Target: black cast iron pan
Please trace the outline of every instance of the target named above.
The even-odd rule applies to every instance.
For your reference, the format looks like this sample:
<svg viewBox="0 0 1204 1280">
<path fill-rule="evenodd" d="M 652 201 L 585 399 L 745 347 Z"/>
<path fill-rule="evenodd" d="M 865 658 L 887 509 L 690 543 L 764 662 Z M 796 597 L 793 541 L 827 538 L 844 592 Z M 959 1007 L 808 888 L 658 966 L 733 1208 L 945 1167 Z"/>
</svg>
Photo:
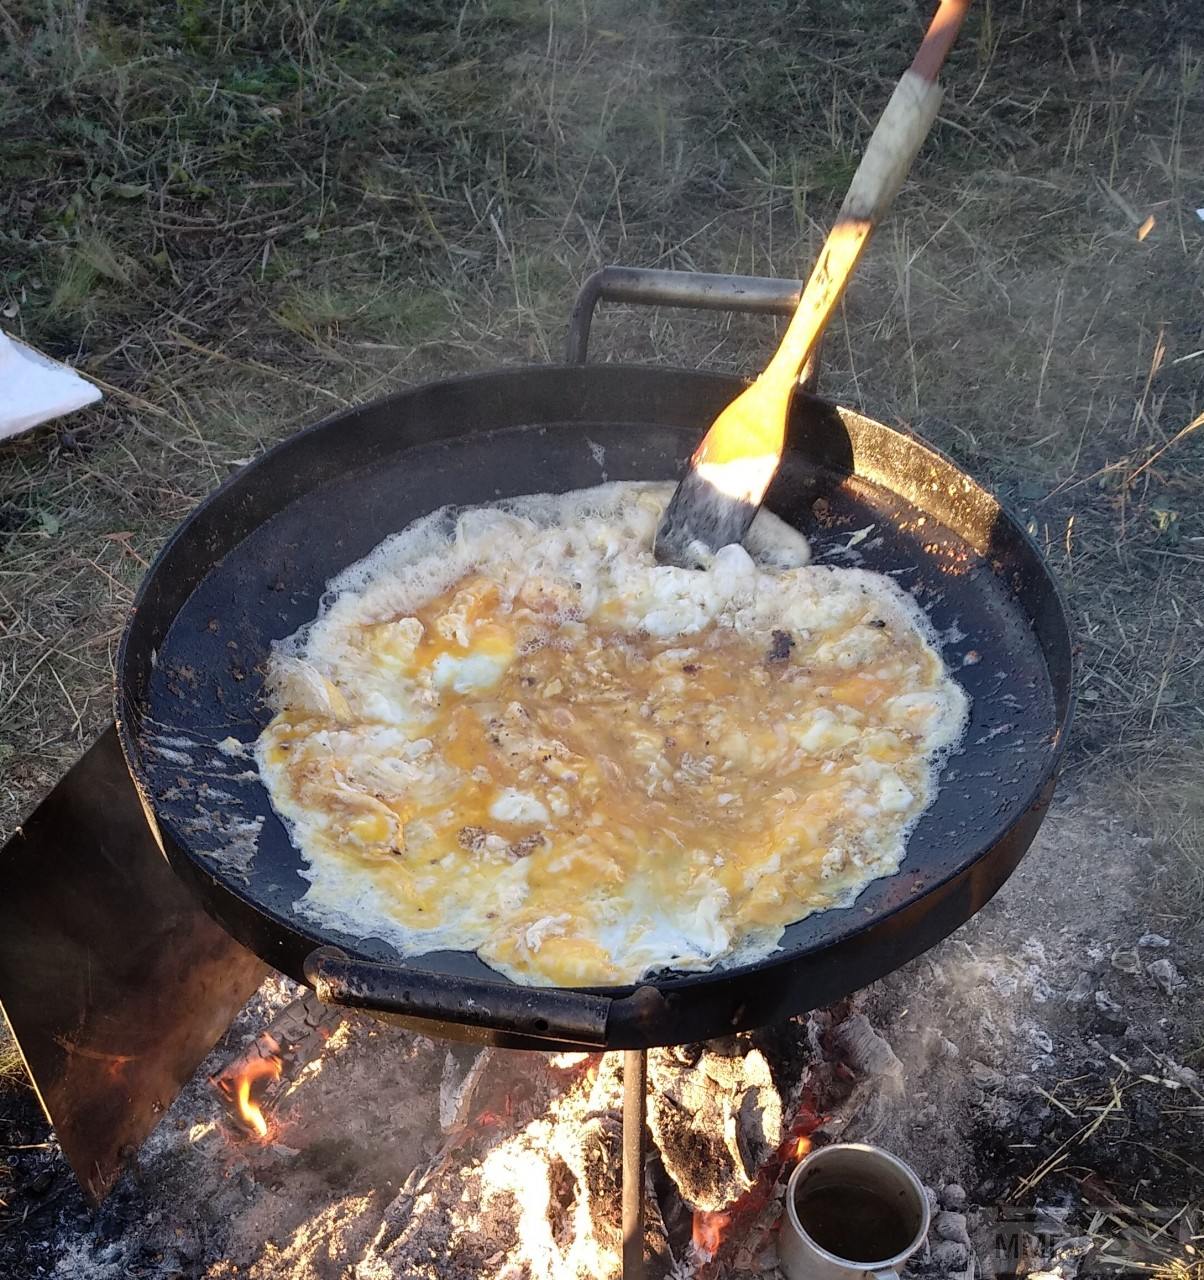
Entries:
<svg viewBox="0 0 1204 1280">
<path fill-rule="evenodd" d="M 323 932 L 293 911 L 304 888 L 299 860 L 248 760 L 222 753 L 222 740 L 253 741 L 269 715 L 260 694 L 269 644 L 314 617 L 326 581 L 393 532 L 440 505 L 593 485 L 604 480 L 675 478 L 708 422 L 744 385 L 732 376 L 607 365 L 522 369 L 442 381 L 336 415 L 284 442 L 237 474 L 189 516 L 148 572 L 119 654 L 117 710 L 124 751 L 168 858 L 224 928 L 277 969 L 315 984 L 324 997 L 400 1018 L 433 1033 L 524 1047 L 564 1044 L 634 1048 L 709 1038 L 828 1003 L 897 967 L 955 929 L 988 901 L 1026 851 L 1049 802 L 1070 713 L 1072 677 L 1068 629 L 1057 589 L 1032 542 L 990 495 L 922 441 L 815 398 L 796 397 L 783 469 L 767 498 L 770 508 L 808 534 L 820 562 L 850 563 L 850 535 L 873 526 L 855 549 L 863 566 L 892 574 L 918 598 L 946 639 L 945 656 L 974 701 L 965 748 L 944 771 L 938 800 L 918 824 L 899 874 L 871 884 L 850 908 L 823 912 L 789 928 L 777 954 L 739 970 L 659 977 L 643 988 L 577 992 L 517 987 L 467 953 L 434 953 L 401 961 L 386 943 Z"/>
</svg>

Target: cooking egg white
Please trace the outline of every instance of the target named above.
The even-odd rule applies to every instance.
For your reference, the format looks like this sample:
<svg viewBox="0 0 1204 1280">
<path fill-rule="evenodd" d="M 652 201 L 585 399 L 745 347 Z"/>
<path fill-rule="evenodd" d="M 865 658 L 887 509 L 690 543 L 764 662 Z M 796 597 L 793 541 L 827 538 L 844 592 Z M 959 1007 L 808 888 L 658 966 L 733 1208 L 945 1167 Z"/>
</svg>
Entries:
<svg viewBox="0 0 1204 1280">
<path fill-rule="evenodd" d="M 744 545 L 724 548 L 703 571 L 658 566 L 650 549 L 670 485 L 614 484 L 563 495 L 535 495 L 484 508 L 437 511 L 386 542 L 331 583 L 319 617 L 277 648 L 270 669 L 274 719 L 255 745 L 260 774 L 302 857 L 310 884 L 297 909 L 326 927 L 388 941 L 404 954 L 468 948 L 520 983 L 570 985 L 627 983 L 667 967 L 696 970 L 748 961 L 771 952 L 790 920 L 851 900 L 867 882 L 897 868 L 913 825 L 935 796 L 939 768 L 964 731 L 967 699 L 940 662 L 926 617 L 890 577 L 811 564 L 806 539 L 767 512 L 760 512 Z"/>
</svg>

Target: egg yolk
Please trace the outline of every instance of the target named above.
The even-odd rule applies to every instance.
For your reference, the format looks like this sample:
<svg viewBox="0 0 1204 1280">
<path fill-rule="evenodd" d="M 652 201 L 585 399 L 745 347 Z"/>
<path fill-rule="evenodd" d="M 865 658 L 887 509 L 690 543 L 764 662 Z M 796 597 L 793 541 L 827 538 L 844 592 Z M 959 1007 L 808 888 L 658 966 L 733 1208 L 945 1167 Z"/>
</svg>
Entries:
<svg viewBox="0 0 1204 1280">
<path fill-rule="evenodd" d="M 386 722 L 353 710 L 353 688 L 333 688 L 327 716 L 285 704 L 263 734 L 261 761 L 274 801 L 302 836 L 307 854 L 372 874 L 394 919 L 418 931 L 463 922 L 485 960 L 524 980 L 570 986 L 637 981 L 653 953 L 688 968 L 694 959 L 680 937 L 707 936 L 718 948 L 757 931 L 771 931 L 838 900 L 853 885 L 894 868 L 904 830 L 928 802 L 931 783 L 924 728 L 939 706 L 944 667 L 917 631 L 876 618 L 872 602 L 828 631 L 750 635 L 715 626 L 670 641 L 620 629 L 612 609 L 582 619 L 543 590 L 509 601 L 484 578 L 468 577 L 411 615 L 361 627 L 356 644 L 376 679 L 422 709 L 419 725 L 399 737 Z"/>
</svg>

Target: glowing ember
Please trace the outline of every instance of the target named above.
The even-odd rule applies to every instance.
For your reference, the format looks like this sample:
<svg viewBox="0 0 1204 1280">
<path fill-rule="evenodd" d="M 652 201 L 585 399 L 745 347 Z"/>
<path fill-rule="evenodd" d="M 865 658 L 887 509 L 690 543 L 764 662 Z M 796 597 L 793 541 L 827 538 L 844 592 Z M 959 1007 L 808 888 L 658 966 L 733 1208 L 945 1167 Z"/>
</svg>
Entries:
<svg viewBox="0 0 1204 1280">
<path fill-rule="evenodd" d="M 239 1115 L 248 1128 L 262 1140 L 266 1139 L 269 1133 L 269 1125 L 259 1105 L 252 1097 L 252 1087 L 257 1080 L 266 1078 L 277 1079 L 281 1076 L 282 1062 L 276 1057 L 254 1059 L 246 1063 L 235 1082 L 235 1097 Z"/>
<path fill-rule="evenodd" d="M 714 1257 L 722 1243 L 732 1219 L 732 1214 L 729 1210 L 715 1212 L 698 1210 L 693 1214 L 692 1239 L 694 1247 L 701 1257 L 708 1260 Z"/>
<path fill-rule="evenodd" d="M 555 1070 L 574 1070 L 588 1061 L 591 1055 L 585 1052 L 566 1052 L 550 1054 L 549 1059 L 549 1065 Z"/>
<path fill-rule="evenodd" d="M 751 1240 L 754 1254 L 769 1236 L 765 1216 L 771 1204 L 775 1187 L 788 1171 L 789 1166 L 809 1153 L 813 1145 L 810 1135 L 825 1119 L 812 1109 L 813 1095 L 808 1091 L 800 1104 L 786 1135 L 774 1153 L 762 1163 L 751 1186 L 741 1195 L 721 1210 L 694 1209 L 692 1224 L 692 1245 L 699 1259 L 706 1264 L 714 1263 L 721 1250 L 730 1262 L 734 1248 Z M 714 1275 L 712 1271 L 703 1270 L 699 1275 Z"/>
</svg>

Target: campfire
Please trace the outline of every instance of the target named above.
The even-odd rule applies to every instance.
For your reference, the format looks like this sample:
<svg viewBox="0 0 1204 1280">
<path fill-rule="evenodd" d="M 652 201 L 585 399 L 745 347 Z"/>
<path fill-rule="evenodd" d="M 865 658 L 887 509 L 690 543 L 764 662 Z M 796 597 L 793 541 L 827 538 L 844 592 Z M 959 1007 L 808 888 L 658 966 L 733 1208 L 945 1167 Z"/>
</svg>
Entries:
<svg viewBox="0 0 1204 1280">
<path fill-rule="evenodd" d="M 373 1056 L 406 1038 L 410 1052 L 428 1061 L 432 1120 L 421 1157 L 381 1211 L 357 1277 L 513 1277 L 618 1276 L 623 1253 L 622 1192 L 623 1066 L 619 1053 L 534 1053 L 456 1045 L 449 1048 L 322 1005 L 308 992 L 281 1009 L 258 1034 L 207 1078 L 223 1117 L 203 1135 L 219 1134 L 223 1158 L 248 1164 L 260 1177 L 272 1163 L 306 1163 L 310 1126 L 301 1111 L 328 1044 L 343 1066 L 350 1037 L 376 1041 Z M 861 1099 L 890 1083 L 894 1055 L 849 1002 L 835 1010 L 715 1041 L 648 1052 L 648 1120 L 651 1142 L 643 1173 L 645 1275 L 706 1277 L 772 1270 L 786 1177 L 813 1144 L 833 1141 L 859 1112 Z M 427 1102 L 397 1098 L 397 1106 Z"/>
<path fill-rule="evenodd" d="M 1181 983 L 1152 986 L 1173 969 L 1171 941 L 1147 929 L 1113 952 L 1052 929 L 1015 947 L 1023 893 L 915 966 L 826 1009 L 718 1039 L 650 1050 L 647 1056 L 647 1156 L 638 1168 L 645 1223 L 638 1241 L 644 1274 L 656 1280 L 777 1280 L 786 1181 L 803 1156 L 837 1141 L 873 1141 L 915 1163 L 931 1186 L 932 1229 L 908 1274 L 938 1277 L 1014 1274 L 1017 1257 L 1030 1270 L 1085 1280 L 1088 1253 L 1169 1266 L 1201 1246 L 1196 1213 L 1123 1199 L 1136 1147 L 1115 1136 L 1173 1114 L 1187 1161 L 1203 1095 L 1198 1075 L 1157 1048 L 1158 1025 L 1180 997 Z M 114 1280 L 132 1274 L 174 1280 L 505 1280 L 619 1276 L 624 1252 L 625 1063 L 618 1053 L 514 1050 L 443 1042 L 328 1003 L 280 976 L 266 980 L 146 1140 L 131 1169 L 97 1211 L 82 1204 L 54 1141 L 8 1154 L 21 1167 L 14 1206 L 31 1247 L 48 1249 L 51 1280 Z M 1043 855 L 1051 876 L 1065 873 L 1064 838 Z M 1087 841 L 1076 865 L 1093 875 L 1099 846 Z"/>
<path fill-rule="evenodd" d="M 354 410 L 354 430 L 333 418 L 250 464 L 188 519 L 147 573 L 118 653 L 116 722 L 22 826 L 4 851 L 23 894 L 0 902 L 11 955 L 50 952 L 55 965 L 0 965 L 0 994 L 64 1150 L 95 1203 L 117 1184 L 161 1113 L 262 975 L 260 960 L 310 987 L 207 1075 L 216 1117 L 193 1121 L 188 1140 L 251 1188 L 282 1186 L 280 1234 L 324 1253 L 342 1277 L 715 1276 L 775 1268 L 785 1178 L 814 1145 L 833 1141 L 864 1097 L 881 1097 L 900 1073 L 891 1048 L 848 1001 L 848 994 L 892 972 L 958 928 L 1006 881 L 1040 823 L 1070 720 L 1070 636 L 1051 576 L 1019 524 L 953 463 L 883 424 L 794 393 L 875 221 L 884 213 L 938 109 L 935 80 L 967 1 L 946 0 L 872 137 L 831 236 L 799 298 L 795 282 L 602 269 L 584 287 L 574 310 L 568 349 L 584 362 L 590 317 L 600 297 L 734 310 L 796 310 L 777 357 L 750 389 L 671 371 L 578 365 L 480 376 Z M 874 870 L 869 880 L 750 904 L 757 950 L 712 924 L 639 961 L 584 936 L 560 967 L 523 971 L 481 945 L 500 895 L 481 894 L 452 911 L 470 932 L 435 932 L 427 915 L 396 937 L 341 880 L 332 903 L 263 770 L 270 654 L 313 619 L 312 603 L 347 566 L 349 542 L 372 547 L 435 510 L 472 501 L 465 478 L 487 475 L 495 497 L 571 492 L 598 471 L 653 480 L 677 474 L 690 444 L 694 466 L 670 503 L 655 540 L 659 565 L 697 562 L 696 542 L 715 551 L 740 541 L 776 473 L 774 502 L 808 541 L 808 556 L 863 565 L 900 607 L 929 609 L 957 677 L 967 739 L 918 819 L 903 868 L 892 835 L 862 865 L 849 815 L 902 814 L 917 796 L 873 756 L 855 766 L 867 773 L 819 819 L 785 786 L 775 800 L 795 820 L 799 867 Z M 409 802 L 364 791 L 370 816 L 329 837 L 394 858 L 406 849 Z M 661 861 L 706 889 L 707 912 L 727 898 L 728 838 L 695 851 L 687 831 Z M 829 706 L 781 747 L 799 758 L 840 750 L 869 734 L 835 722 Z M 378 1040 L 347 1108 L 323 1064 L 340 1045 Z M 547 879 L 577 904 L 588 880 L 602 893 L 589 911 L 606 914 L 626 873 L 589 866 L 570 887 L 551 863 Z M 346 1166 L 358 1196 L 306 1216 L 305 1181 Z M 528 959 L 571 917 L 530 907 L 532 922 L 508 939 Z M 656 903 L 676 903 L 681 883 L 668 880 L 634 899 L 640 934 L 653 938 Z M 640 830 L 619 821 L 604 830 L 631 852 L 655 842 L 659 809 Z M 415 880 L 386 891 L 416 917 L 426 911 Z M 503 787 L 501 814 L 550 817 L 542 802 L 515 810 L 515 788 Z M 439 1050 L 425 1036 L 465 1037 L 491 1048 Z M 864 618 L 866 653 L 878 652 L 888 623 Z M 364 1015 L 411 1029 L 390 1059 L 388 1032 Z M 796 642 L 777 630 L 766 662 L 783 662 Z M 118 1089 L 93 1062 L 135 1065 Z M 338 686 L 314 671 L 333 724 Z M 282 1247 L 257 1230 L 257 1269 Z M 87 973 L 87 990 L 59 990 L 58 973 Z M 717 759 L 745 751 L 745 738 L 717 739 Z M 463 825 L 450 867 L 483 828 Z M 497 850 L 536 861 L 526 836 Z M 852 679 L 833 649 L 833 689 Z M 863 585 L 850 600 L 850 616 L 866 607 Z"/>
<path fill-rule="evenodd" d="M 305 1066 L 314 1061 L 341 1020 L 339 1013 L 324 1007 L 309 993 L 292 1002 L 234 1059 L 209 1080 L 227 1104 L 231 1117 L 263 1142 L 272 1138 L 272 1127 L 263 1109 L 285 1095 Z"/>
</svg>

